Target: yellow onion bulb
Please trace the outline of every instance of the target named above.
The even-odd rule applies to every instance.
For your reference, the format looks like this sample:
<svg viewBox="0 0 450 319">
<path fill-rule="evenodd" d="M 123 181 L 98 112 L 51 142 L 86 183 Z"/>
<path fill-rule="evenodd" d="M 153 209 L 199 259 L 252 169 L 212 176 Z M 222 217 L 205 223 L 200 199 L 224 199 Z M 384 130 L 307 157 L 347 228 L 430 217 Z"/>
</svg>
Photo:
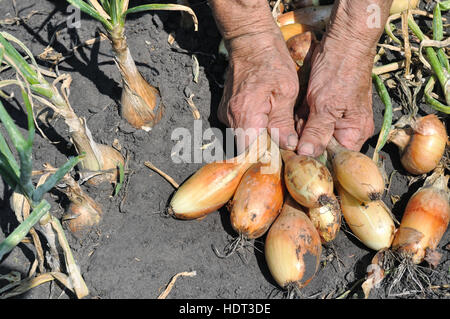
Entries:
<svg viewBox="0 0 450 319">
<path fill-rule="evenodd" d="M 169 214 L 179 219 L 186 219 L 188 220 L 201 218 L 225 205 L 232 197 L 236 190 L 244 174 L 253 163 L 253 159 L 257 162 L 267 150 L 270 144 L 270 138 L 265 130 L 252 144 L 246 152 L 232 159 L 224 161 L 211 163 L 207 164 L 201 168 L 181 185 L 175 193 L 170 202 L 168 210 Z"/>
<path fill-rule="evenodd" d="M 92 228 L 93 226 L 98 225 L 101 220 L 103 212 L 101 208 L 93 199 L 88 196 L 84 194 L 82 197 L 78 196 L 72 199 L 67 213 L 63 217 L 63 222 L 75 236 L 81 236 L 85 232 Z"/>
<path fill-rule="evenodd" d="M 289 24 L 281 26 L 280 29 L 284 39 L 286 42 L 293 37 L 308 31 L 313 31 L 314 29 L 313 27 L 306 25 L 298 23 L 291 23 L 293 24 Z"/>
<path fill-rule="evenodd" d="M 365 155 L 361 153 L 347 149 L 339 144 L 334 138 L 332 138 L 327 148 L 331 156 L 332 162 L 333 173 L 341 186 L 354 197 L 362 202 L 368 202 L 381 199 L 385 185 L 383 177 L 378 167 L 375 162 Z"/>
<path fill-rule="evenodd" d="M 420 117 L 411 123 L 412 129 L 394 129 L 390 134 L 389 140 L 399 147 L 401 155 L 401 161 L 402 165 L 409 173 L 417 175 L 427 173 L 433 170 L 438 165 L 443 155 L 448 142 L 448 138 L 444 124 L 440 121 L 436 115 L 431 114 L 424 117 Z"/>
<path fill-rule="evenodd" d="M 312 157 L 301 155 L 296 155 L 295 152 L 282 150 L 282 154 L 285 165 L 284 170 L 284 176 L 285 184 L 290 195 L 301 205 L 308 208 L 316 208 L 333 202 L 334 195 L 333 192 L 333 179 L 328 169 L 321 163 Z"/>
<path fill-rule="evenodd" d="M 218 209 L 228 202 L 235 192 L 243 175 L 250 165 L 249 164 L 237 163 L 216 162 L 205 165 L 180 186 L 170 202 L 169 213 L 175 217 L 181 219 L 198 219 Z"/>
<path fill-rule="evenodd" d="M 309 208 L 308 215 L 318 232 L 320 236 L 323 243 L 327 243 L 333 241 L 336 237 L 340 229 L 341 223 L 341 212 L 338 201 L 334 197 L 333 202 L 317 208 Z"/>
<path fill-rule="evenodd" d="M 231 211 L 230 218 L 233 229 L 239 234 L 248 239 L 260 238 L 268 229 L 279 214 L 283 205 L 284 195 L 284 188 L 281 178 L 281 156 L 276 156 L 277 164 L 274 160 L 267 163 L 259 162 L 251 166 L 246 172 L 242 178 L 231 202 Z M 264 169 L 271 170 L 271 163 L 275 163 L 274 172 L 265 172 Z"/>
<path fill-rule="evenodd" d="M 288 196 L 280 214 L 272 225 L 268 232 L 265 243 L 265 256 L 267 264 L 271 274 L 280 287 L 287 289 L 293 287 L 302 288 L 311 282 L 315 275 L 319 265 L 321 252 L 322 249 L 320 236 L 312 223 L 299 205 L 293 199 Z"/>
<path fill-rule="evenodd" d="M 407 205 L 398 230 L 391 247 L 396 251 L 411 259 L 414 263 L 418 264 L 423 261 L 428 249 L 435 250 L 446 230 L 448 226 L 450 218 L 450 198 L 447 184 L 448 182 L 448 177 L 441 176 L 432 184 L 419 189 L 409 200 Z"/>
<path fill-rule="evenodd" d="M 340 200 L 342 214 L 347 224 L 350 228 L 353 234 L 367 247 L 377 251 L 381 249 L 390 247 L 395 234 L 395 226 L 388 207 L 380 200 L 364 203 L 354 197 L 338 184 L 337 188 Z"/>
</svg>

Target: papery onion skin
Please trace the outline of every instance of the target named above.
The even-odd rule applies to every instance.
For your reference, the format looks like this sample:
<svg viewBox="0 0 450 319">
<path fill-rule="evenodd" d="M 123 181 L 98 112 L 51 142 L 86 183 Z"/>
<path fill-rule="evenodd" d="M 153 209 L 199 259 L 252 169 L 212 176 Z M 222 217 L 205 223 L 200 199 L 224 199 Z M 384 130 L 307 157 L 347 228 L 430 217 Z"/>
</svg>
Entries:
<svg viewBox="0 0 450 319">
<path fill-rule="evenodd" d="M 401 155 L 401 161 L 402 165 L 409 173 L 417 175 L 431 172 L 438 164 L 444 153 L 448 138 L 444 124 L 438 119 L 436 115 L 432 114 L 416 120 L 413 128 L 414 132 L 406 146 L 396 143 L 395 139 L 392 141 L 400 147 Z"/>
<path fill-rule="evenodd" d="M 448 176 L 441 181 L 443 187 L 439 188 L 432 185 L 419 189 L 409 200 L 407 205 L 398 230 L 392 244 L 392 249 L 411 259 L 416 265 L 423 261 L 428 249 L 435 250 L 448 226 L 450 218 L 450 212 L 449 195 L 447 186 L 448 180 Z"/>
<path fill-rule="evenodd" d="M 78 197 L 73 200 L 70 205 L 68 211 L 63 218 L 64 223 L 75 236 L 80 236 L 94 226 L 99 224 L 101 220 L 102 216 L 102 209 L 93 199 L 86 195 L 82 198 Z"/>
<path fill-rule="evenodd" d="M 296 202 L 288 196 L 280 214 L 270 228 L 265 241 L 265 255 L 267 264 L 272 275 L 275 280 L 281 287 L 286 289 L 293 285 L 301 288 L 309 284 L 315 275 L 319 265 L 322 248 L 320 236 L 312 223 Z"/>
<path fill-rule="evenodd" d="M 151 128 L 159 122 L 162 117 L 164 112 L 164 108 L 159 91 L 145 80 L 137 68 L 129 50 L 123 28 L 116 28 L 109 36 L 111 41 L 117 64 L 121 73 L 123 85 L 121 100 L 121 114 L 133 127 L 147 131 L 151 130 Z"/>
<path fill-rule="evenodd" d="M 336 237 L 339 232 L 341 224 L 341 212 L 339 204 L 336 198 L 333 198 L 333 202 L 317 208 L 310 208 L 308 212 L 308 216 L 313 223 L 319 234 L 323 243 L 327 243 L 333 241 Z"/>
<path fill-rule="evenodd" d="M 94 176 L 87 181 L 87 183 L 93 185 L 97 185 L 101 183 L 106 181 L 114 183 L 117 179 L 119 172 L 119 163 L 123 166 L 125 165 L 125 161 L 123 157 L 120 152 L 111 147 L 107 145 L 101 144 L 96 144 L 99 150 L 102 158 L 101 170 L 113 170 L 110 172 Z M 82 162 L 82 168 L 90 170 L 89 166 L 86 162 Z"/>
<path fill-rule="evenodd" d="M 242 178 L 232 200 L 231 204 L 232 208 L 230 217 L 232 226 L 235 231 L 248 239 L 260 238 L 268 229 L 280 212 L 284 201 L 284 187 L 281 178 L 281 157 L 279 161 L 278 169 L 271 174 L 265 173 L 263 169 L 268 167 L 271 163 L 265 164 L 260 162 L 252 165 L 246 172 Z"/>
<path fill-rule="evenodd" d="M 292 197 L 301 205 L 308 208 L 317 208 L 326 204 L 331 203 L 334 197 L 333 192 L 333 180 L 331 175 L 326 166 L 322 164 L 314 158 L 302 155 L 296 155 L 295 152 L 282 150 L 283 158 L 285 163 L 284 172 L 284 178 L 287 189 Z"/>
<path fill-rule="evenodd" d="M 364 203 L 355 198 L 346 191 L 340 184 L 336 185 L 338 191 L 342 213 L 347 224 L 350 228 L 355 236 L 367 247 L 377 251 L 381 249 L 388 248 L 391 244 L 394 237 L 395 227 L 393 220 L 388 209 L 384 203 L 380 200 Z"/>
</svg>

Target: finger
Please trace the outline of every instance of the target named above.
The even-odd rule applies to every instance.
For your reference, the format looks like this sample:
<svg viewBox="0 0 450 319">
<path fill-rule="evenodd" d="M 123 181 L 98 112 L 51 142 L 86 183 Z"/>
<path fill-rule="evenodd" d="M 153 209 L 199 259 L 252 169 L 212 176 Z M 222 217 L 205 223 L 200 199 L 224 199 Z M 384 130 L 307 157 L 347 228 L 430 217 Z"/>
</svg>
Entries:
<svg viewBox="0 0 450 319">
<path fill-rule="evenodd" d="M 269 120 L 268 127 L 269 134 L 270 134 L 273 141 L 278 144 L 280 148 L 294 151 L 296 149 L 298 142 L 298 135 L 295 126 L 293 110 L 291 108 L 291 112 L 280 110 L 275 114 L 271 115 Z"/>
<path fill-rule="evenodd" d="M 336 129 L 334 133 L 334 136 L 336 139 L 340 144 L 348 149 L 356 151 L 360 151 L 361 148 L 365 141 L 364 137 L 363 139 L 361 129 L 357 128 L 358 129 L 352 128 L 346 128 L 344 129 Z"/>
<path fill-rule="evenodd" d="M 361 122 L 359 126 L 353 125 L 342 126 L 340 122 L 344 119 L 338 120 L 335 131 L 334 136 L 341 144 L 347 148 L 352 150 L 359 151 L 367 140 L 373 134 L 374 128 L 373 120 L 370 118 L 366 118 L 364 119 L 360 119 Z M 339 125 L 340 128 L 338 128 L 338 121 Z"/>
<path fill-rule="evenodd" d="M 332 136 L 335 129 L 336 118 L 329 113 L 311 113 L 304 127 L 297 149 L 297 153 L 300 155 L 306 155 L 316 157 L 323 153 L 328 143 Z"/>
<path fill-rule="evenodd" d="M 268 108 L 268 98 L 265 102 L 258 94 L 247 93 L 249 94 L 240 94 L 236 95 L 230 99 L 228 107 L 228 116 L 232 125 L 236 139 L 236 146 L 238 154 L 242 153 L 262 132 L 268 125 L 268 116 L 266 111 Z M 250 105 L 259 105 L 261 108 L 256 109 Z"/>
<path fill-rule="evenodd" d="M 281 86 L 270 96 L 271 110 L 269 117 L 268 130 L 273 140 L 278 144 L 280 148 L 293 151 L 296 149 L 298 142 L 298 135 L 295 128 L 294 113 L 294 107 L 298 93 L 298 82 L 291 81 L 287 81 L 279 85 Z"/>
</svg>

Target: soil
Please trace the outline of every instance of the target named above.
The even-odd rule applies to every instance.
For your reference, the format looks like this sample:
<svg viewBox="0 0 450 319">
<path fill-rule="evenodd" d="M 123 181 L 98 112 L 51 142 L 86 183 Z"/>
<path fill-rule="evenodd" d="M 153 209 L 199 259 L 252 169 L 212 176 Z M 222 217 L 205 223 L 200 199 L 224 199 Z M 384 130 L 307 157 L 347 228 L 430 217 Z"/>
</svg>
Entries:
<svg viewBox="0 0 450 319">
<path fill-rule="evenodd" d="M 110 145 L 117 139 L 123 155 L 129 154 L 128 172 L 123 188 L 117 196 L 112 196 L 113 188 L 108 183 L 96 188 L 83 185 L 84 189 L 103 207 L 104 215 L 100 224 L 79 239 L 66 232 L 77 263 L 90 291 L 90 298 L 156 298 L 175 274 L 185 271 L 196 271 L 196 276 L 179 278 L 168 298 L 283 298 L 269 272 L 262 251 L 265 237 L 259 238 L 245 254 L 244 261 L 236 254 L 226 259 L 218 259 L 211 246 L 222 248 L 234 234 L 229 221 L 229 214 L 225 208 L 198 221 L 182 221 L 164 217 L 162 213 L 175 189 L 163 178 L 143 165 L 145 161 L 149 161 L 180 183 L 201 167 L 201 163 L 173 163 L 170 159 L 175 142 L 171 137 L 174 128 L 185 128 L 193 134 L 194 118 L 185 97 L 194 94 L 193 101 L 200 111 L 203 131 L 210 127 L 225 128 L 216 120 L 216 110 L 220 101 L 226 62 L 216 54 L 221 39 L 206 1 L 192 1 L 192 6 L 199 19 L 199 31 L 180 28 L 180 13 L 162 12 L 130 15 L 126 23 L 126 34 L 131 52 L 141 72 L 150 83 L 159 87 L 166 110 L 161 122 L 149 132 L 135 130 L 120 117 L 119 106 L 121 83 L 108 40 L 79 49 L 58 66 L 58 72 L 71 74 L 72 79 L 70 101 L 76 113 L 84 117 L 96 141 Z M 68 28 L 66 21 L 70 14 L 64 1 L 32 0 L 17 3 L 18 16 L 25 17 L 35 10 L 39 12 L 16 24 L 1 24 L 0 30 L 9 32 L 23 41 L 35 55 L 42 53 L 57 31 L 57 37 L 51 45 L 58 53 L 67 54 L 71 48 L 98 35 L 99 23 L 82 13 L 80 28 Z M 300 293 L 301 298 L 336 298 L 355 285 L 366 274 L 366 269 L 375 253 L 356 240 L 345 225 L 331 246 L 323 249 L 320 268 L 315 278 Z M 75 152 L 62 120 L 53 120 L 53 128 L 43 126 L 44 132 L 53 143 L 36 134 L 33 156 L 35 169 L 40 169 L 45 161 L 58 168 Z M 385 159 L 386 173 L 392 177 L 389 191 L 383 199 L 399 220 L 409 197 L 423 184 L 420 180 L 408 187 L 409 177 L 400 165 L 398 151 L 393 145 L 387 145 L 381 153 Z M 0 264 L 0 275 L 18 270 L 25 278 L 34 259 L 34 246 L 24 243 L 14 249 Z M 2 181 L 0 185 L 0 241 L 18 225 L 9 204 L 10 191 Z M 450 243 L 450 231 L 447 231 L 437 248 L 442 254 L 441 262 L 431 275 L 432 285 L 449 284 L 450 252 L 442 248 Z M 56 283 L 45 283 L 18 297 L 31 299 L 44 298 L 75 298 L 72 294 Z M 375 135 L 364 145 L 362 152 L 371 156 L 381 127 L 384 106 L 375 92 L 373 96 L 375 127 Z M 68 203 L 64 195 L 55 190 L 46 197 L 52 204 L 52 214 L 61 218 Z M 26 121 L 17 101 L 3 102 L 20 126 L 26 129 Z M 399 298 L 448 298 L 448 292 L 437 289 L 433 292 L 404 294 Z M 0 20 L 15 17 L 12 1 L 0 0 Z M 391 298 L 384 289 L 375 289 L 370 298 Z M 193 74 L 193 53 L 198 59 L 200 67 L 196 83 Z M 347 297 L 361 297 L 361 290 L 358 285 Z M 420 104 L 420 115 L 433 112 L 428 106 Z M 171 46 L 167 40 L 170 32 L 176 41 Z M 53 67 L 48 61 L 37 60 L 44 67 Z M 399 95 L 393 95 L 394 107 L 398 107 Z M 391 199 L 395 194 L 401 198 L 394 205 Z M 2 78 L 11 77 L 11 71 L 2 72 Z M 401 112 L 395 111 L 394 120 L 400 118 Z M 0 280 L 0 286 L 7 283 Z"/>
</svg>

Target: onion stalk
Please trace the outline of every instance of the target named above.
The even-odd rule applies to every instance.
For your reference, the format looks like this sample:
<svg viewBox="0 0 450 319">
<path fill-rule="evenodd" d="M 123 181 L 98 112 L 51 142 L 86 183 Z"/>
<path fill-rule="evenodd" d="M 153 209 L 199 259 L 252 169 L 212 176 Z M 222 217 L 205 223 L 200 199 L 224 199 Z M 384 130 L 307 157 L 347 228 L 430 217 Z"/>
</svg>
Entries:
<svg viewBox="0 0 450 319">
<path fill-rule="evenodd" d="M 149 4 L 128 8 L 129 4 L 129 0 L 106 0 L 102 1 L 94 0 L 85 1 L 81 0 L 66 0 L 71 4 L 78 8 L 95 19 L 101 22 L 107 33 L 108 38 L 111 42 L 116 62 L 120 71 L 123 85 L 121 100 L 121 114 L 133 127 L 147 131 L 160 121 L 164 112 L 164 106 L 158 89 L 147 82 L 138 70 L 128 47 L 125 35 L 125 19 L 128 14 L 153 10 L 157 10 L 186 11 L 193 17 L 195 25 L 195 30 L 197 30 L 197 19 L 194 12 L 188 7 L 182 5 L 170 4 Z"/>
<path fill-rule="evenodd" d="M 5 32 L 0 32 L 0 48 L 4 48 L 4 58 L 3 62 L 12 67 L 24 80 L 18 84 L 29 86 L 31 96 L 40 102 L 45 106 L 51 108 L 55 113 L 63 118 L 69 129 L 69 133 L 78 154 L 84 154 L 84 159 L 78 164 L 82 170 L 82 177 L 89 173 L 96 172 L 100 172 L 101 174 L 90 179 L 90 183 L 96 184 L 105 180 L 115 182 L 117 174 L 117 167 L 119 163 L 124 164 L 124 160 L 121 154 L 111 147 L 96 143 L 93 138 L 84 118 L 78 117 L 72 108 L 69 102 L 69 89 L 71 81 L 71 77 L 66 74 L 59 77 L 51 84 L 47 82 L 43 75 L 32 54 L 20 40 Z M 31 64 L 15 49 L 11 42 L 18 44 L 26 53 L 30 60 Z M 62 82 L 60 90 L 55 86 L 57 82 Z"/>
<path fill-rule="evenodd" d="M 19 159 L 19 164 L 14 157 L 2 134 L 0 132 L 0 174 L 6 183 L 28 201 L 29 206 L 32 210 L 28 217 L 22 216 L 18 217 L 19 225 L 0 244 L 0 260 L 20 243 L 23 239 L 38 222 L 43 223 L 47 223 L 42 220 L 55 219 L 50 213 L 51 205 L 43 198 L 45 194 L 51 190 L 79 161 L 80 157 L 71 158 L 63 165 L 59 168 L 54 170 L 53 174 L 49 174 L 46 180 L 36 186 L 33 185 L 32 176 L 32 149 L 35 133 L 34 120 L 30 86 L 20 86 L 27 116 L 28 127 L 27 138 L 23 137 L 19 129 L 15 124 L 13 120 L 0 101 L 0 119 L 11 140 Z M 73 289 L 79 299 L 89 294 L 88 288 L 80 274 L 66 241 L 63 240 L 64 235 L 58 232 L 60 244 L 64 247 L 64 254 L 69 275 L 73 285 Z M 3 53 L 4 47 L 0 46 L 0 52 Z M 25 82 L 18 80 L 19 85 Z M 2 57 L 2 53 L 0 55 L 0 62 Z M 18 78 L 23 75 L 21 73 Z M 16 210 L 16 214 L 20 213 Z"/>
<path fill-rule="evenodd" d="M 318 269 L 322 249 L 320 237 L 315 227 L 299 205 L 288 195 L 283 206 L 282 211 L 269 230 L 265 243 L 265 258 L 271 274 L 280 287 L 289 291 L 293 289 L 301 289 L 311 282 Z"/>
</svg>

